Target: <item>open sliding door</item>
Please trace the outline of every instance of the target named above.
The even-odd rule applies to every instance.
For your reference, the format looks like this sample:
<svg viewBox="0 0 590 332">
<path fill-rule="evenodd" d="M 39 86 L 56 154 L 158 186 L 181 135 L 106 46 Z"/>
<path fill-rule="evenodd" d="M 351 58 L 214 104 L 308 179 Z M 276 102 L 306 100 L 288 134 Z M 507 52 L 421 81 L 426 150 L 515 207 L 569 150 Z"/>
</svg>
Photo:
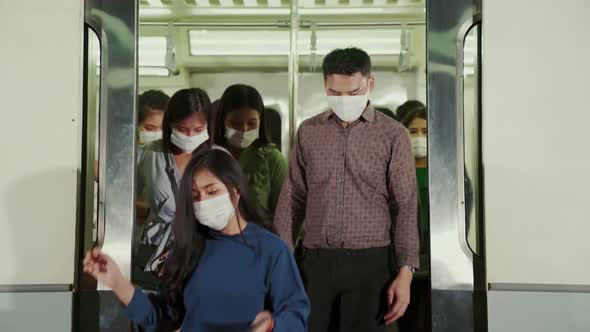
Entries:
<svg viewBox="0 0 590 332">
<path fill-rule="evenodd" d="M 53 1 L 0 1 L 0 38 L 2 42 L 0 96 L 3 106 L 0 145 L 2 151 L 0 179 L 0 251 L 4 257 L 0 269 L 0 331 L 66 331 L 71 329 L 72 291 L 75 279 L 75 251 L 79 180 L 79 149 L 82 66 L 82 5 L 77 0 L 57 0 Z"/>
<path fill-rule="evenodd" d="M 427 77 L 429 117 L 429 176 L 431 247 L 432 308 L 433 332 L 449 331 L 476 332 L 486 331 L 485 277 L 482 228 L 483 218 L 481 165 L 480 62 L 481 45 L 480 30 L 480 0 L 455 0 L 443 1 L 433 0 L 427 2 Z"/>
<path fill-rule="evenodd" d="M 86 44 L 84 73 L 85 79 L 85 96 L 83 148 L 84 202 L 81 217 L 78 251 L 80 257 L 93 246 L 99 246 L 119 263 L 123 273 L 131 277 L 132 231 L 134 216 L 134 186 L 136 109 L 135 105 L 136 91 L 137 1 L 101 0 L 85 0 L 85 28 Z M 121 315 L 122 308 L 112 292 L 83 274 L 78 272 L 75 303 L 74 331 L 130 331 L 131 323 Z"/>
</svg>

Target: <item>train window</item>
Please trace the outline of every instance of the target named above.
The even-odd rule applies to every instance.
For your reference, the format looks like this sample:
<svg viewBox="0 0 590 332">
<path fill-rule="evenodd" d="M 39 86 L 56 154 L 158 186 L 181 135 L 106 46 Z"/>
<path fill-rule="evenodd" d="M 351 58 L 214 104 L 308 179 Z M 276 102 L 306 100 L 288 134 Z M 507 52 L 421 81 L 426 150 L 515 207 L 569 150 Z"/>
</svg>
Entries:
<svg viewBox="0 0 590 332">
<path fill-rule="evenodd" d="M 301 30 L 299 34 L 298 41 L 299 55 L 310 55 L 314 54 L 321 55 L 325 55 L 337 48 L 341 48 L 345 45 L 350 44 L 351 36 L 360 33 L 355 29 L 319 29 L 312 24 L 308 29 Z M 367 51 L 371 56 L 386 55 L 398 55 L 401 51 L 401 29 L 397 28 L 393 29 L 389 29 L 381 27 L 374 27 L 370 30 L 370 34 L 363 38 L 359 38 L 355 39 L 355 46 Z M 312 37 L 315 41 L 315 45 L 313 45 Z"/>
<path fill-rule="evenodd" d="M 211 26 L 206 25 L 199 29 L 191 28 L 186 29 L 189 36 L 188 45 L 190 55 L 188 60 L 191 72 L 202 73 L 228 72 L 235 71 L 252 73 L 273 72 L 282 72 L 287 73 L 290 47 L 289 30 L 275 25 L 271 27 L 262 22 L 260 23 L 253 23 L 243 27 L 235 28 L 231 25 Z M 245 83 L 236 81 L 234 77 L 234 83 Z"/>
<path fill-rule="evenodd" d="M 169 76 L 170 72 L 167 67 L 166 59 L 168 46 L 166 37 L 162 36 L 145 36 L 138 39 L 138 74 L 141 76 Z"/>
<path fill-rule="evenodd" d="M 464 155 L 465 165 L 464 169 L 465 177 L 465 208 L 466 234 L 469 246 L 475 254 L 481 253 L 481 246 L 480 235 L 482 231 L 481 226 L 481 218 L 482 212 L 480 207 L 481 191 L 481 180 L 480 176 L 481 164 L 481 148 L 480 79 L 480 56 L 479 37 L 480 29 L 478 25 L 474 25 L 469 31 L 464 41 L 463 76 L 464 120 Z"/>
<path fill-rule="evenodd" d="M 87 27 L 86 32 L 85 81 L 85 97 L 84 127 L 85 153 L 84 158 L 85 170 L 84 189 L 85 187 L 84 218 L 84 248 L 89 248 L 96 241 L 97 233 L 98 180 L 98 161 L 99 153 L 98 149 L 99 137 L 99 113 L 101 49 L 99 37 L 91 28 Z"/>
<path fill-rule="evenodd" d="M 169 76 L 170 74 L 169 70 L 167 68 L 159 67 L 147 67 L 143 66 L 145 67 L 139 67 L 138 70 L 138 74 L 141 76 Z"/>
<path fill-rule="evenodd" d="M 234 55 L 241 56 L 256 55 L 260 56 L 265 55 L 277 55 L 288 56 L 289 52 L 289 39 L 287 30 L 280 30 L 258 29 L 254 34 L 250 29 L 230 30 L 198 29 L 200 30 L 190 30 L 189 34 L 190 52 L 191 56 L 203 56 L 222 55 L 229 56 Z M 256 47 L 251 46 L 256 45 Z"/>
</svg>

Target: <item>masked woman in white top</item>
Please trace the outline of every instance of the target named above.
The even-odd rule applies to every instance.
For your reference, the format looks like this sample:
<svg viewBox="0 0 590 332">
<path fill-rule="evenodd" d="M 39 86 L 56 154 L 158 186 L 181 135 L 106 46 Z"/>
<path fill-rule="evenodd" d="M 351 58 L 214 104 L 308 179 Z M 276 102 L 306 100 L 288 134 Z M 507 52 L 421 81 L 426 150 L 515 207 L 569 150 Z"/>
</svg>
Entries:
<svg viewBox="0 0 590 332">
<path fill-rule="evenodd" d="M 179 90 L 169 99 L 163 120 L 162 138 L 146 146 L 138 163 L 137 178 L 138 193 L 142 193 L 148 208 L 146 226 L 136 247 L 134 268 L 139 271 L 157 274 L 164 261 L 167 250 L 166 246 L 170 241 L 170 226 L 175 216 L 176 198 L 178 185 L 187 165 L 194 154 L 211 147 L 208 132 L 208 124 L 211 102 L 205 91 L 197 88 Z M 154 285 L 149 283 L 142 286 L 149 287 Z"/>
<path fill-rule="evenodd" d="M 227 88 L 221 98 L 218 106 L 213 133 L 214 143 L 228 150 L 239 163 L 248 180 L 249 187 L 254 193 L 260 208 L 268 215 L 272 217 L 275 209 L 282 186 L 287 173 L 288 166 L 286 160 L 276 146 L 270 142 L 266 129 L 264 105 L 263 100 L 259 92 L 253 87 L 241 84 L 236 84 Z"/>
</svg>

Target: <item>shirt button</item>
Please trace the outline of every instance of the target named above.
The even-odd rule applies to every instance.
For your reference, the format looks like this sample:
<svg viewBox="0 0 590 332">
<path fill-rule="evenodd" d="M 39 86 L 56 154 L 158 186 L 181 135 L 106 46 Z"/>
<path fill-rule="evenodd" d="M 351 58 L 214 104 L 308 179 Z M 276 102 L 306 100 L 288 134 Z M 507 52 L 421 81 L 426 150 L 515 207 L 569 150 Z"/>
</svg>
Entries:
<svg viewBox="0 0 590 332">
<path fill-rule="evenodd" d="M 340 179 L 339 177 L 337 180 L 338 183 L 341 183 L 342 181 L 341 177 Z"/>
<path fill-rule="evenodd" d="M 338 209 L 342 209 L 342 206 L 340 205 L 337 206 Z"/>
<path fill-rule="evenodd" d="M 338 156 L 341 158 L 344 158 L 344 153 L 342 153 Z"/>
</svg>

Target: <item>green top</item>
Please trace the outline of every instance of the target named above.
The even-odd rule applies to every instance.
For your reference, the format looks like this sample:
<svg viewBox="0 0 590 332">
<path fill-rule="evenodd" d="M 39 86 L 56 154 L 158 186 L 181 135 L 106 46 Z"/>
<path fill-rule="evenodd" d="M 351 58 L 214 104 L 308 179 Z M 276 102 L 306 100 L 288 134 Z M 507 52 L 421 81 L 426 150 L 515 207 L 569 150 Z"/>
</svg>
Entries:
<svg viewBox="0 0 590 332">
<path fill-rule="evenodd" d="M 416 168 L 416 174 L 418 185 L 420 198 L 421 214 L 422 219 L 421 222 L 421 243 L 425 243 L 429 239 L 427 237 L 429 233 L 429 212 L 428 189 L 428 168 Z M 424 246 L 421 247 L 424 249 Z"/>
<path fill-rule="evenodd" d="M 248 178 L 248 183 L 258 202 L 260 207 L 272 217 L 274 213 L 282 186 L 288 170 L 288 165 L 286 160 L 273 143 L 255 147 L 254 144 L 241 153 L 239 160 L 242 169 Z"/>
</svg>

